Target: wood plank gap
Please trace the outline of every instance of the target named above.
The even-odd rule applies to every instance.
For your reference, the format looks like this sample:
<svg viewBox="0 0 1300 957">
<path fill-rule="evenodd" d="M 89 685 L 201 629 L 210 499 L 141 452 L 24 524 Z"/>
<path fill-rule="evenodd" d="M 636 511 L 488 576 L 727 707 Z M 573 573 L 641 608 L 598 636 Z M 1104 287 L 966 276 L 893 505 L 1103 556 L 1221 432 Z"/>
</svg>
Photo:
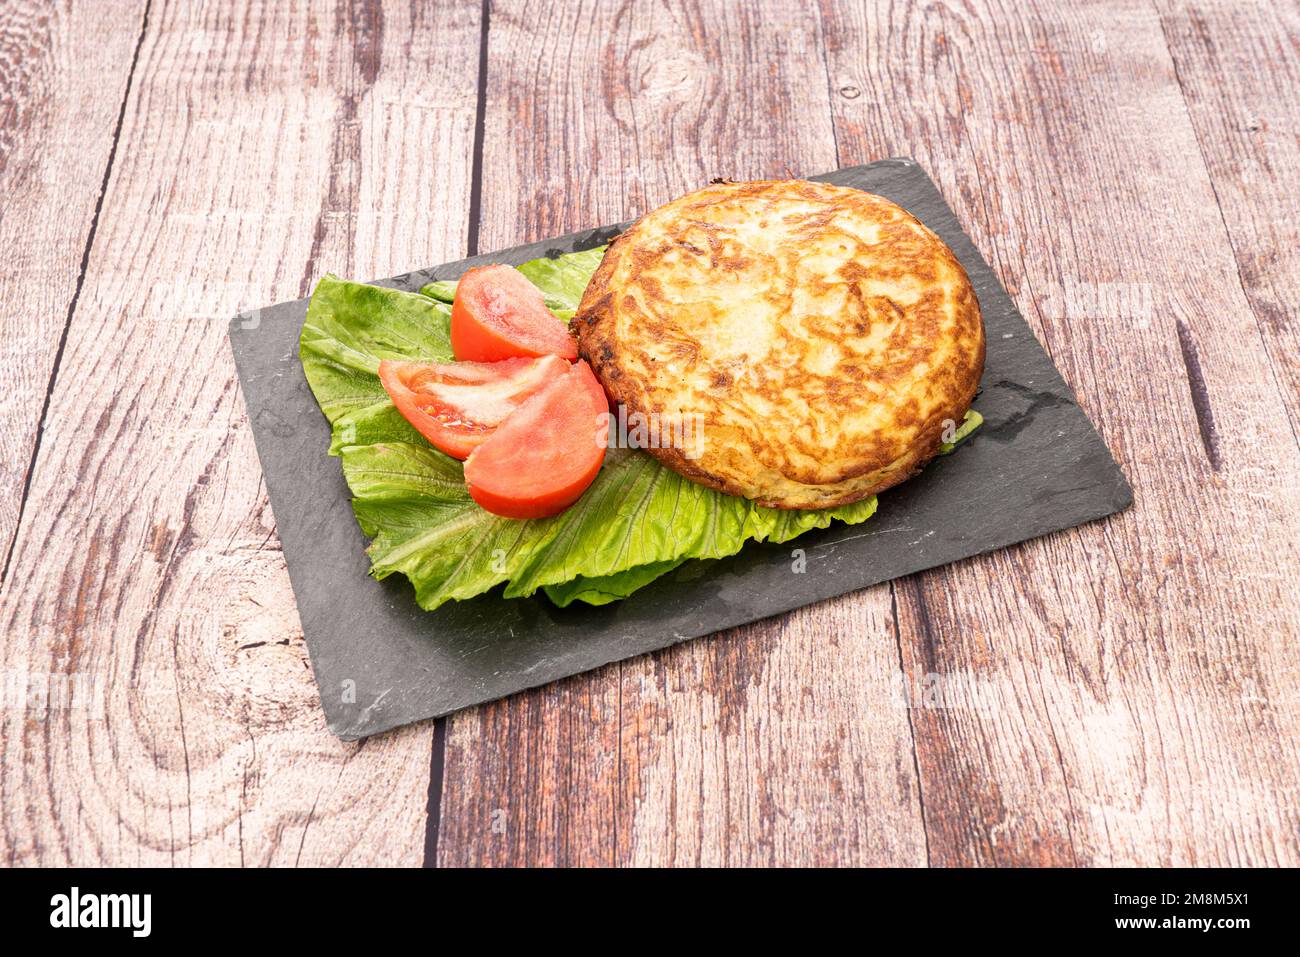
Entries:
<svg viewBox="0 0 1300 957">
<path fill-rule="evenodd" d="M 914 770 L 917 784 L 919 809 L 921 815 L 922 833 L 925 849 L 926 867 L 932 866 L 927 819 L 923 791 L 923 781 L 919 766 L 919 760 L 916 735 L 913 723 L 909 695 L 902 695 L 902 703 L 906 711 Z M 908 682 L 901 643 L 901 629 L 897 603 L 896 586 L 895 581 L 889 581 L 890 599 L 890 612 L 894 627 L 894 635 L 898 660 L 900 680 Z"/>
<path fill-rule="evenodd" d="M 488 41 L 490 25 L 490 0 L 482 0 L 481 12 L 476 107 L 472 148 L 471 182 L 467 236 L 467 256 L 479 254 L 479 241 L 488 62 Z M 437 854 L 440 826 L 448 718 L 443 717 L 435 719 L 431 752 L 423 867 L 438 868 Z"/>
<path fill-rule="evenodd" d="M 482 0 L 478 71 L 478 82 L 472 158 L 470 205 L 467 242 L 467 256 L 478 255 L 481 209 L 482 174 L 485 125 L 490 19 L 491 0 Z"/>
<path fill-rule="evenodd" d="M 617 769 L 613 805 L 613 833 L 611 860 L 610 867 L 619 867 L 619 848 L 620 816 L 619 799 L 624 787 L 623 743 L 623 723 L 624 719 L 623 696 L 624 662 L 620 660 L 617 664 L 618 675 L 617 698 L 617 713 L 616 765 Z M 629 846 L 629 853 L 633 850 Z"/>
<path fill-rule="evenodd" d="M 446 727 L 448 718 L 444 717 L 435 719 L 434 724 L 431 753 L 423 866 L 427 868 L 437 868 L 437 852 L 440 827 L 446 745 Z"/>
<path fill-rule="evenodd" d="M 151 0 L 146 0 L 140 29 L 135 46 L 100 188 L 80 262 L 78 274 L 56 350 L 39 416 L 29 464 L 24 478 L 16 520 L 0 573 L 0 590 L 4 589 L 20 532 L 41 446 L 53 391 L 66 347 L 73 317 L 83 288 L 91 251 L 96 237 L 100 215 L 114 163 L 140 53 L 148 26 Z"/>
<path fill-rule="evenodd" d="M 1188 126 L 1192 131 L 1229 248 L 1232 252 L 1233 265 L 1240 289 L 1253 318 L 1264 350 L 1271 378 L 1284 404 L 1286 393 L 1268 349 L 1268 342 L 1241 270 L 1241 262 L 1205 149 L 1200 130 L 1193 118 L 1185 84 L 1163 14 L 1152 0 L 1152 4 L 1183 104 Z M 1202 401 L 1208 416 L 1209 410 L 1209 398 L 1197 355 L 1184 322 L 1178 319 L 1178 333 L 1184 361 L 1188 365 L 1189 377 L 1197 418 L 1211 463 L 1215 471 L 1220 471 L 1216 437 L 1213 432 L 1213 417 L 1202 420 Z M 1296 423 L 1288 419 L 1288 424 L 1296 446 L 1300 450 L 1300 434 L 1296 433 Z M 1214 447 L 1206 440 L 1206 421 L 1209 427 Z M 1193 362 L 1188 364 L 1189 344 Z"/>
<path fill-rule="evenodd" d="M 1192 402 L 1203 446 L 1210 464 L 1215 472 L 1220 471 L 1219 442 L 1206 383 L 1190 328 L 1182 318 L 1176 320 L 1176 327 L 1182 359 L 1187 373 Z"/>
<path fill-rule="evenodd" d="M 817 11 L 819 30 L 819 45 L 827 86 L 827 104 L 837 169 L 842 167 L 841 156 L 837 125 L 835 121 L 835 107 L 837 91 L 834 87 L 830 66 L 826 27 L 824 10 L 819 5 Z"/>
</svg>

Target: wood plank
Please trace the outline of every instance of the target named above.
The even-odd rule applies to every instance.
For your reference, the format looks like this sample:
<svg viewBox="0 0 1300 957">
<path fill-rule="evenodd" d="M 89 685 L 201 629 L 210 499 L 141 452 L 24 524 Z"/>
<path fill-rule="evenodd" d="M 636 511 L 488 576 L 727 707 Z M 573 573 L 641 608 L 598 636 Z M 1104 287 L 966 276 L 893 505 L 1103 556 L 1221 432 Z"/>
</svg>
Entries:
<svg viewBox="0 0 1300 957">
<path fill-rule="evenodd" d="M 1121 517 L 916 577 L 898 586 L 905 666 L 910 676 L 972 677 L 982 683 L 984 708 L 918 709 L 914 715 L 931 859 L 935 864 L 1295 864 L 1300 855 L 1295 786 L 1300 770 L 1300 652 L 1287 637 L 1300 631 L 1289 579 L 1297 563 L 1296 445 L 1288 425 L 1288 397 L 1272 375 L 1155 10 L 1148 4 L 1031 5 L 991 0 L 970 5 L 825 5 L 833 88 L 859 92 L 837 100 L 837 131 L 845 163 L 893 152 L 914 154 L 931 169 L 1116 453 L 1136 490 L 1137 505 Z"/>
<path fill-rule="evenodd" d="M 438 859 L 441 864 L 609 864 L 924 863 L 925 851 L 907 713 L 890 702 L 899 661 L 887 586 L 709 639 L 697 641 L 450 717 Z M 629 217 L 722 175 L 740 178 L 822 172 L 837 165 L 818 16 L 800 4 L 659 3 L 492 4 L 486 113 L 481 247 L 486 250 Z"/>
<path fill-rule="evenodd" d="M 80 305 L 76 309 L 0 617 L 6 666 L 26 676 L 89 675 L 103 687 L 103 715 L 54 706 L 5 711 L 1 743 L 0 856 L 20 864 L 419 864 L 422 852 L 431 734 L 429 723 L 360 744 L 339 743 L 325 729 L 226 339 L 226 319 L 241 309 L 297 296 L 325 269 L 369 279 L 464 254 L 480 4 L 437 5 L 297 4 L 243 0 L 222 5 L 154 4 Z"/>
<path fill-rule="evenodd" d="M 1300 8 L 1296 4 L 1251 0 L 1231 4 L 1158 0 L 1161 21 L 1193 127 L 1236 258 L 1239 278 L 1252 309 L 1271 362 L 1271 373 L 1280 381 L 1293 430 L 1300 417 L 1300 331 L 1293 319 L 1296 302 L 1300 302 L 1300 269 L 1294 253 L 1300 246 L 1300 206 L 1295 187 L 1295 171 L 1300 168 L 1300 29 Z"/>
<path fill-rule="evenodd" d="M 92 225 L 143 18 L 145 0 L 74 0 L 54 4 L 29 0 L 8 0 L 0 6 L 0 205 L 0 336 L 6 345 L 0 375 L 0 565 L 8 554 L 15 532 L 43 404 L 70 307 L 79 285 L 83 254 Z"/>
</svg>

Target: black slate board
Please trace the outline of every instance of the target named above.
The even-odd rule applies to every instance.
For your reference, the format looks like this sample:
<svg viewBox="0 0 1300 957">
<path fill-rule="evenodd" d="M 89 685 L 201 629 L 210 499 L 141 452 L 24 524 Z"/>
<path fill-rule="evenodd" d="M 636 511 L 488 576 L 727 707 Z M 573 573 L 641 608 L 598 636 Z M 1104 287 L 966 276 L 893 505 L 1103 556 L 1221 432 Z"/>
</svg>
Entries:
<svg viewBox="0 0 1300 957">
<path fill-rule="evenodd" d="M 400 575 L 378 583 L 367 575 L 366 541 L 355 521 L 338 459 L 326 455 L 331 432 L 305 381 L 297 345 L 308 301 L 283 303 L 235 318 L 230 339 L 329 728 L 349 740 L 500 697 L 619 660 L 1112 514 L 1131 505 L 1132 492 L 1116 463 L 1022 317 L 927 175 L 911 160 L 891 159 L 813 178 L 882 194 L 920 218 L 950 246 L 968 271 L 982 307 L 988 340 L 986 372 L 975 407 L 987 421 L 972 439 L 910 481 L 881 496 L 877 515 L 861 526 L 834 525 L 779 546 L 751 545 L 729 560 L 690 563 L 621 602 L 598 608 L 577 604 L 561 610 L 542 597 L 509 601 L 492 594 L 425 613 L 416 605 L 410 584 Z M 606 227 L 505 250 L 385 280 L 379 284 L 413 291 L 432 279 L 455 278 L 470 266 L 488 262 L 518 263 L 607 243 L 622 227 Z M 791 552 L 803 548 L 806 570 L 795 574 Z"/>
</svg>

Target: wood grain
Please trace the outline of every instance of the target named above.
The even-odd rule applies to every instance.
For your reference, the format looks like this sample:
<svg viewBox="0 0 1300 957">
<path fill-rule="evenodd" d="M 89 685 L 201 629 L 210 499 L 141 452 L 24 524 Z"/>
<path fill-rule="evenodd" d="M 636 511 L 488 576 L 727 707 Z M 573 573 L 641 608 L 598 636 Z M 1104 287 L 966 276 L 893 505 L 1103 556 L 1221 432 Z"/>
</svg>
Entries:
<svg viewBox="0 0 1300 957">
<path fill-rule="evenodd" d="M 735 176 L 825 168 L 833 145 L 841 165 L 912 154 L 931 170 L 1093 416 L 1138 489 L 1138 504 L 1127 516 L 896 583 L 897 623 L 907 678 L 973 689 L 974 700 L 910 710 L 921 789 L 914 798 L 908 735 L 889 680 L 899 663 L 884 651 L 894 626 L 883 588 L 648 658 L 496 705 L 451 720 L 441 854 L 443 862 L 834 863 L 1038 864 L 1295 863 L 1297 652 L 1278 636 L 1297 633 L 1284 570 L 1296 567 L 1296 470 L 1284 396 L 1269 368 L 1155 9 L 1140 3 L 1091 4 L 1084 10 L 994 2 L 961 5 L 823 4 L 827 98 L 808 81 L 824 28 L 793 6 L 771 16 L 782 37 L 708 4 L 702 13 L 660 8 L 649 25 L 625 7 L 556 23 L 535 8 L 494 5 L 487 153 L 509 196 L 528 195 L 537 231 L 524 235 L 488 201 L 483 220 L 499 245 L 629 215 L 702 181 L 710 154 L 741 157 Z M 537 134 L 528 144 L 501 146 L 493 122 L 502 111 Z M 739 89 L 772 120 L 764 124 L 727 94 Z M 584 66 L 555 69 L 560 48 Z M 745 164 L 756 135 L 769 151 Z"/>
<path fill-rule="evenodd" d="M 887 586 L 699 642 L 695 642 L 453 716 L 449 725 L 438 858 L 441 864 L 607 864 L 924 863 L 926 854 L 906 710 L 885 702 L 900 667 Z M 481 246 L 487 250 L 633 216 L 718 176 L 745 178 L 825 171 L 837 163 L 818 18 L 799 4 L 598 4 L 493 3 L 490 26 Z"/>
<path fill-rule="evenodd" d="M 228 315 L 305 293 L 325 270 L 366 279 L 460 257 L 472 232 L 486 250 L 633 216 L 712 178 L 805 174 L 901 154 L 925 165 L 1044 343 L 1133 482 L 1138 503 L 1125 515 L 578 677 L 448 718 L 436 860 L 443 864 L 1300 864 L 1300 614 L 1290 585 L 1300 561 L 1300 367 L 1296 363 L 1296 7 L 1182 0 L 887 2 L 438 3 L 236 0 L 201 5 L 16 1 L 0 6 L 0 330 L 11 345 L 0 424 L 0 545 L 15 547 L 0 601 L 5 707 L 0 730 L 0 859 L 16 864 L 414 864 L 422 859 L 433 730 L 429 723 L 350 745 L 326 732 L 225 337 Z M 483 10 L 490 10 L 479 187 L 471 177 Z M 956 700 L 900 700 L 899 682 L 957 692 Z M 38 402 L 56 370 L 44 431 Z"/>
<path fill-rule="evenodd" d="M 5 711 L 0 799 L 0 858 L 23 864 L 261 864 L 420 863 L 432 732 L 428 723 L 361 744 L 341 744 L 324 726 L 227 343 L 226 320 L 243 308 L 296 297 L 325 269 L 369 278 L 463 255 L 474 106 L 479 4 L 292 5 L 249 1 L 216 5 L 153 4 L 81 301 L 75 310 L 7 589 L 0 604 L 6 669 L 37 678 L 87 674 L 103 687 L 103 716 L 49 704 Z"/>
<path fill-rule="evenodd" d="M 8 555 L 16 529 L 42 408 L 71 305 L 79 289 L 83 255 L 95 216 L 144 13 L 144 0 L 44 2 L 8 0 L 0 6 L 0 205 L 0 336 L 5 344 L 0 379 L 0 564 Z M 95 26 L 102 18 L 117 26 L 101 35 Z"/>
<path fill-rule="evenodd" d="M 1294 316 L 1300 299 L 1300 268 L 1294 252 L 1300 248 L 1300 206 L 1295 187 L 1295 172 L 1300 166 L 1300 8 L 1296 4 L 1249 0 L 1230 4 L 1162 0 L 1156 5 L 1202 158 L 1210 174 L 1215 197 L 1236 258 L 1239 277 L 1270 359 L 1270 371 L 1281 387 L 1295 437 L 1300 415 L 1300 335 Z"/>
<path fill-rule="evenodd" d="M 1292 636 L 1300 630 L 1287 579 L 1297 566 L 1296 452 L 1285 403 L 1238 278 L 1233 253 L 1155 10 L 1146 4 L 1034 5 L 992 3 L 926 6 L 895 22 L 895 7 L 826 5 L 833 85 L 861 87 L 862 97 L 841 101 L 836 120 L 845 162 L 884 152 L 911 151 L 936 172 L 979 247 L 985 251 L 1118 457 L 1137 492 L 1137 505 L 1121 517 L 914 577 L 897 585 L 908 675 L 974 676 L 988 691 L 984 709 L 920 709 L 914 713 L 931 860 L 935 864 L 1294 864 L 1298 857 L 1296 816 L 1298 659 Z M 882 35 L 892 40 L 872 58 L 870 39 Z"/>
</svg>

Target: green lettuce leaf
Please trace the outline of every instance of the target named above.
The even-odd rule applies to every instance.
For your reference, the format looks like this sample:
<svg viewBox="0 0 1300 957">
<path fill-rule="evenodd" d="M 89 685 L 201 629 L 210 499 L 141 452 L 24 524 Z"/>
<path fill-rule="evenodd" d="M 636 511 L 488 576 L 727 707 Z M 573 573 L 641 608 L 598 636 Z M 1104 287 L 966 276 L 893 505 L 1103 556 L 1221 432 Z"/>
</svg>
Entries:
<svg viewBox="0 0 1300 957">
<path fill-rule="evenodd" d="M 436 300 L 450 304 L 453 303 L 457 282 L 453 280 L 441 280 L 428 283 L 421 287 L 420 293 Z"/>
<path fill-rule="evenodd" d="M 338 455 L 345 445 L 363 445 L 392 438 L 415 443 L 425 441 L 393 407 L 377 376 L 379 359 L 422 359 L 442 363 L 453 359 L 449 336 L 450 307 L 424 297 L 392 289 L 341 280 L 328 274 L 318 284 L 311 299 L 300 341 L 300 355 L 308 381 L 320 406 L 333 427 L 330 454 Z"/>
<path fill-rule="evenodd" d="M 592 249 L 551 258 L 541 258 L 516 267 L 542 291 L 546 306 L 561 319 L 568 320 L 574 315 L 592 275 L 602 259 L 607 246 L 600 246 Z M 453 302 L 457 284 L 455 280 L 433 281 L 421 287 L 421 294 L 448 304 Z"/>
<path fill-rule="evenodd" d="M 340 456 L 358 521 L 370 541 L 371 574 L 381 579 L 398 572 L 412 581 L 419 604 L 426 609 L 478 595 L 504 583 L 504 597 L 528 596 L 543 589 L 558 606 L 580 601 L 598 605 L 620 599 L 691 559 L 716 559 L 736 553 L 748 541 L 784 542 L 837 519 L 850 523 L 864 522 L 877 508 L 874 497 L 839 509 L 812 511 L 774 510 L 691 483 L 640 450 L 611 449 L 594 483 L 573 507 L 549 519 L 520 521 L 496 517 L 473 503 L 464 484 L 462 464 L 431 447 L 393 407 L 377 378 L 378 362 L 385 358 L 451 362 L 448 320 L 455 283 L 430 283 L 419 294 L 344 281 L 330 275 L 321 280 L 312 296 L 300 342 L 300 354 L 309 384 L 332 427 L 331 454 Z M 573 315 L 604 248 L 530 262 L 518 268 L 543 291 L 548 307 L 563 317 Z M 968 434 L 964 424 L 953 443 Z"/>
<path fill-rule="evenodd" d="M 676 560 L 638 566 L 625 572 L 594 578 L 580 576 L 568 582 L 544 586 L 545 592 L 554 603 L 562 607 L 576 600 L 595 605 L 605 604 L 628 596 L 635 590 L 680 566 L 685 560 Z M 942 443 L 938 453 L 946 456 L 983 424 L 983 417 L 973 409 L 967 412 L 963 421 L 954 434 L 951 442 Z M 849 522 L 864 520 L 867 516 L 851 516 L 835 515 Z M 873 498 L 872 509 L 876 506 Z"/>
<path fill-rule="evenodd" d="M 720 558 L 737 552 L 747 540 L 783 542 L 809 529 L 826 527 L 834 517 L 853 522 L 865 520 L 875 510 L 875 499 L 833 510 L 792 512 L 771 509 L 691 483 L 639 450 L 611 449 L 597 478 L 576 505 L 553 518 L 524 521 L 501 518 L 483 510 L 467 495 L 461 464 L 423 442 L 385 441 L 367 445 L 349 445 L 342 448 L 343 469 L 355 497 L 353 507 L 364 532 L 373 539 L 369 552 L 374 576 L 380 579 L 399 571 L 412 581 L 421 607 L 434 608 L 448 600 L 470 598 L 504 582 L 504 597 L 524 597 L 549 586 L 568 585 L 551 593 L 560 605 L 579 598 L 597 604 L 623 597 L 689 558 Z"/>
<path fill-rule="evenodd" d="M 938 454 L 948 455 L 962 442 L 973 433 L 982 425 L 984 420 L 982 415 L 973 409 L 969 409 L 966 413 L 962 423 L 955 432 L 951 441 L 943 443 L 939 446 Z"/>
<path fill-rule="evenodd" d="M 570 581 L 544 587 L 545 593 L 552 602 L 561 607 L 565 607 L 575 601 L 581 601 L 593 605 L 603 605 L 627 597 L 638 589 L 685 563 L 686 559 L 640 565 L 626 571 L 607 576 L 578 576 Z"/>
</svg>

